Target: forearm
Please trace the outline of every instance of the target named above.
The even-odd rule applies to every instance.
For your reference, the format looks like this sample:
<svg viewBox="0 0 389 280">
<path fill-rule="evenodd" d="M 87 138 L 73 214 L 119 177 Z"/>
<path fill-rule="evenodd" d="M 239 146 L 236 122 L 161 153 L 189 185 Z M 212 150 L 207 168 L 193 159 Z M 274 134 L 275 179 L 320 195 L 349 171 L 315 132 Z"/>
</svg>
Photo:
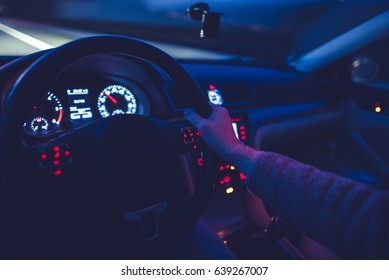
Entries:
<svg viewBox="0 0 389 280">
<path fill-rule="evenodd" d="M 223 159 L 232 164 L 245 174 L 249 173 L 253 167 L 257 158 L 258 157 L 259 157 L 261 152 L 254 149 L 250 147 L 240 143 L 229 150 L 222 153 L 222 155 Z"/>
<path fill-rule="evenodd" d="M 387 193 L 378 192 L 372 187 L 319 170 L 314 167 L 300 163 L 292 159 L 277 154 L 262 152 L 257 158 L 248 174 L 248 184 L 250 189 L 272 207 L 278 213 L 282 215 L 303 232 L 326 245 L 343 258 L 389 258 L 389 234 L 387 217 L 389 210 L 389 198 Z"/>
<path fill-rule="evenodd" d="M 341 257 L 348 258 L 389 258 L 389 192 L 378 192 L 373 187 L 364 185 L 329 173 L 323 172 L 311 166 L 303 164 L 278 154 L 256 151 L 242 144 L 235 136 L 227 110 L 219 106 L 211 105 L 213 114 L 207 119 L 203 119 L 192 110 L 185 110 L 185 118 L 200 130 L 204 141 L 210 149 L 226 161 L 231 163 L 248 176 L 248 187 L 268 204 L 272 206 L 277 213 L 283 215 L 303 232 L 332 249 Z"/>
</svg>

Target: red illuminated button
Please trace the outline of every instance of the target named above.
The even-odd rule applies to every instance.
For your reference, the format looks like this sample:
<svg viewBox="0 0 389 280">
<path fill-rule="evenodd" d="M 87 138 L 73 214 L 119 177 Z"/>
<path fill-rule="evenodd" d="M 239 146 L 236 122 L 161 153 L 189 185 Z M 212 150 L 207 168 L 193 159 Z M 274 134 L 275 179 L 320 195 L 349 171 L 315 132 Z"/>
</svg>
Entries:
<svg viewBox="0 0 389 280">
<path fill-rule="evenodd" d="M 66 144 L 60 144 L 55 146 L 47 147 L 45 150 L 40 156 L 40 161 L 39 163 L 40 167 L 45 168 L 55 167 L 54 168 L 71 164 L 72 160 L 69 148 L 70 147 Z"/>
<path fill-rule="evenodd" d="M 55 170 L 53 174 L 55 174 L 53 175 L 57 177 L 62 175 L 62 170 L 60 169 L 56 169 L 58 170 Z"/>
<path fill-rule="evenodd" d="M 224 183 L 228 183 L 231 182 L 231 177 L 229 176 L 225 176 L 223 180 L 226 182 Z"/>
<path fill-rule="evenodd" d="M 246 180 L 246 175 L 242 173 L 240 173 L 240 179 L 242 180 Z"/>
<path fill-rule="evenodd" d="M 201 134 L 194 128 L 184 128 L 181 130 L 184 140 L 185 144 L 194 143 L 198 142 Z"/>
</svg>

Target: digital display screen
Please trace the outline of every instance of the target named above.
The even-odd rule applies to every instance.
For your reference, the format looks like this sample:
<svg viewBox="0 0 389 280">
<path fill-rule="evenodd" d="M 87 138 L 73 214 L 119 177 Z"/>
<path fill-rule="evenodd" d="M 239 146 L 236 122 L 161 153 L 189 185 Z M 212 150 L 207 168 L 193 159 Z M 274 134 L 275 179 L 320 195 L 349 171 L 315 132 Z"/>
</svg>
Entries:
<svg viewBox="0 0 389 280">
<path fill-rule="evenodd" d="M 93 117 L 92 112 L 90 105 L 89 93 L 88 89 L 68 89 L 67 92 L 69 103 L 70 116 L 71 120 L 76 120 L 89 119 Z"/>
</svg>

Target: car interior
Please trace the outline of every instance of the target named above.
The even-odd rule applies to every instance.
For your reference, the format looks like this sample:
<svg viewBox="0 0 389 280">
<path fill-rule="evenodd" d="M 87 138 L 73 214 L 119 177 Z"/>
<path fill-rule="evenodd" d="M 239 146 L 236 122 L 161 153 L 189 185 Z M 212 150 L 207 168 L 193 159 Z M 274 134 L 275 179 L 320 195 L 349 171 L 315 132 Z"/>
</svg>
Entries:
<svg viewBox="0 0 389 280">
<path fill-rule="evenodd" d="M 371 185 L 386 192 L 389 180 L 389 151 L 386 147 L 389 140 L 389 3 L 385 1 L 208 1 L 202 4 L 191 1 L 112 1 L 108 9 L 108 1 L 41 1 L 35 10 L 28 1 L 0 1 L 0 259 L 180 259 L 274 259 L 278 260 L 323 259 L 340 259 L 336 252 L 288 222 L 287 213 L 278 213 L 247 189 L 247 176 L 230 163 L 217 158 L 202 141 L 200 132 L 182 117 L 185 109 L 194 108 L 202 117 L 208 117 L 211 111 L 210 102 L 228 109 L 236 136 L 243 143 L 258 150 L 279 153 L 329 172 Z M 16 39 L 35 46 L 31 52 L 17 46 Z M 195 238 L 201 238 L 202 246 L 192 242 Z M 40 33 L 52 34 L 39 40 Z M 40 42 L 50 46 L 36 47 Z"/>
</svg>

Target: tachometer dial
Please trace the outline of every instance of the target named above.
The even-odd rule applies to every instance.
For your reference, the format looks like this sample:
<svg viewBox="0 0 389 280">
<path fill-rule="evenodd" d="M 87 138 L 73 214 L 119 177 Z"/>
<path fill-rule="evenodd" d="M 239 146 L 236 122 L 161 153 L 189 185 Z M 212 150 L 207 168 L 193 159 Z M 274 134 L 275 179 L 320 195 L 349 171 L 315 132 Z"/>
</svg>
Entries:
<svg viewBox="0 0 389 280">
<path fill-rule="evenodd" d="M 59 126 L 62 120 L 63 116 L 63 107 L 61 102 L 55 94 L 49 91 L 46 96 L 39 102 L 34 106 L 29 118 L 25 121 L 24 126 L 24 131 L 34 134 L 34 135 L 45 134 L 54 130 Z"/>
<path fill-rule="evenodd" d="M 119 85 L 110 85 L 104 89 L 99 95 L 97 103 L 97 106 L 101 116 L 105 118 L 112 115 L 123 114 L 133 114 L 137 113 L 137 101 L 133 93 L 127 88 L 123 86 Z"/>
</svg>

